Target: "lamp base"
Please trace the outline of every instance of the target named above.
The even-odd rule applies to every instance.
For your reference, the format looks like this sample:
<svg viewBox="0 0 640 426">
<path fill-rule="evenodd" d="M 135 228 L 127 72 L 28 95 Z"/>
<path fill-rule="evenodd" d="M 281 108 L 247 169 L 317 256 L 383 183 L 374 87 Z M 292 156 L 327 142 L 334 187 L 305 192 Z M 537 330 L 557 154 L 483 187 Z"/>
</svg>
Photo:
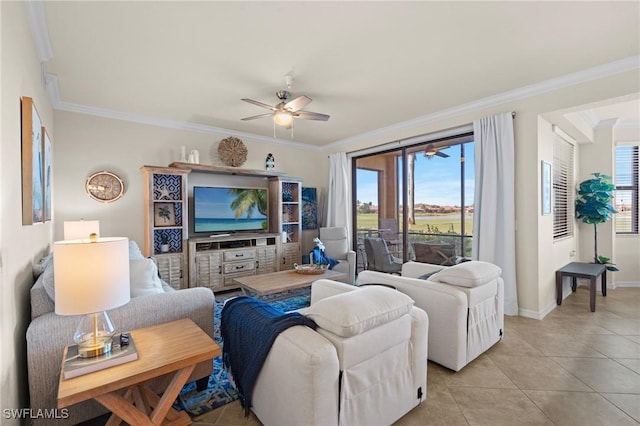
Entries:
<svg viewBox="0 0 640 426">
<path fill-rule="evenodd" d="M 108 337 L 99 338 L 94 341 L 93 339 L 87 341 L 81 342 L 78 346 L 78 355 L 82 358 L 90 358 L 95 357 L 106 354 L 111 352 L 112 346 L 112 340 L 110 336 Z"/>
<path fill-rule="evenodd" d="M 112 337 L 115 333 L 115 329 L 107 313 L 103 311 L 98 313 L 89 314 L 82 317 L 74 335 L 74 340 L 78 345 L 78 355 L 83 358 L 90 358 L 109 353 L 112 345 Z"/>
</svg>

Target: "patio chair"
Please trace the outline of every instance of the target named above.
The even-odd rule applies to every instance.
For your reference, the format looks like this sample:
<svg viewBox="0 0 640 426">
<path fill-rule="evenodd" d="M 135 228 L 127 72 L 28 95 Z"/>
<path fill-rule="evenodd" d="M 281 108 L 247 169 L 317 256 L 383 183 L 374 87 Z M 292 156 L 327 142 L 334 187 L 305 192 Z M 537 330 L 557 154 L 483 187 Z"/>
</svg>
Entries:
<svg viewBox="0 0 640 426">
<path fill-rule="evenodd" d="M 400 236 L 398 221 L 396 218 L 380 218 L 379 221 L 379 237 L 385 240 L 392 254 L 399 257 L 401 250 L 402 242 Z"/>
<path fill-rule="evenodd" d="M 364 243 L 367 260 L 367 269 L 370 270 L 389 273 L 400 273 L 402 269 L 402 260 L 393 256 L 390 251 L 385 240 L 381 238 L 365 238 Z"/>
</svg>

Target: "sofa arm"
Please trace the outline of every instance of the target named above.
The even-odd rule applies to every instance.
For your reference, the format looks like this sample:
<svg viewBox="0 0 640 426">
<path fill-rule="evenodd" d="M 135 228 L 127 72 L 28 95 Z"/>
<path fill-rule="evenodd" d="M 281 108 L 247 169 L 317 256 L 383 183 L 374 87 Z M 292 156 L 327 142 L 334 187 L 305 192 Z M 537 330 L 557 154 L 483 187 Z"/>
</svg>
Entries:
<svg viewBox="0 0 640 426">
<path fill-rule="evenodd" d="M 348 283 L 351 284 L 355 284 L 356 266 L 356 252 L 352 250 L 351 250 L 347 252 L 347 260 L 349 264 L 349 278 Z"/>
<path fill-rule="evenodd" d="M 73 343 L 73 335 L 80 320 L 80 316 L 60 316 L 52 312 L 36 317 L 29 325 L 26 333 L 29 388 L 32 408 L 56 408 L 57 390 L 64 346 Z M 109 315 L 116 329 L 123 331 L 146 327 L 183 318 L 190 318 L 212 338 L 214 334 L 214 296 L 211 290 L 206 288 L 194 288 L 135 298 L 122 307 L 109 311 Z M 94 412 L 96 404 L 81 403 L 70 408 L 68 424 L 76 423 L 99 414 Z M 192 375 L 192 379 L 203 377 L 212 372 L 212 363 L 208 361 L 207 365 L 198 365 Z"/>
<path fill-rule="evenodd" d="M 255 383 L 252 402 L 252 410 L 264 425 L 317 425 L 327 426 L 338 425 L 339 392 L 339 380 L 340 368 L 335 347 L 325 338 L 310 328 L 303 326 L 294 326 L 281 333 L 276 339 L 266 359 Z"/>
<path fill-rule="evenodd" d="M 318 301 L 328 297 L 347 292 L 357 290 L 357 288 L 353 285 L 327 279 L 320 279 L 312 283 L 310 304 L 312 305 Z"/>
</svg>

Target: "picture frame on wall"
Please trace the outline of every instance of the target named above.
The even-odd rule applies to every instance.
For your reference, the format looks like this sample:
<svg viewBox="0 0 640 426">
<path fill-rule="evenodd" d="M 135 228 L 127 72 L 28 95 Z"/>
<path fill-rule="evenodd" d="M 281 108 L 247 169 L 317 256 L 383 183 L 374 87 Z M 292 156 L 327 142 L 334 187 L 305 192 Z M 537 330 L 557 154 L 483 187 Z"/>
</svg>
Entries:
<svg viewBox="0 0 640 426">
<path fill-rule="evenodd" d="M 175 203 L 166 203 L 154 203 L 154 227 L 167 227 L 176 226 Z"/>
<path fill-rule="evenodd" d="M 308 187 L 302 187 L 302 230 L 313 229 L 318 229 L 317 206 L 317 192 L 316 188 Z"/>
<path fill-rule="evenodd" d="M 49 135 L 44 127 L 42 127 L 43 143 L 43 157 L 44 173 L 43 177 L 44 179 L 44 221 L 47 222 L 52 220 L 52 144 Z"/>
<path fill-rule="evenodd" d="M 21 97 L 21 119 L 22 123 L 21 130 L 22 176 L 22 219 L 23 225 L 30 225 L 44 222 L 45 213 L 44 204 L 44 176 L 43 153 L 43 127 L 33 99 L 29 97 Z"/>
<path fill-rule="evenodd" d="M 542 160 L 541 163 L 541 215 L 550 215 L 552 210 L 552 166 L 550 162 Z"/>
</svg>

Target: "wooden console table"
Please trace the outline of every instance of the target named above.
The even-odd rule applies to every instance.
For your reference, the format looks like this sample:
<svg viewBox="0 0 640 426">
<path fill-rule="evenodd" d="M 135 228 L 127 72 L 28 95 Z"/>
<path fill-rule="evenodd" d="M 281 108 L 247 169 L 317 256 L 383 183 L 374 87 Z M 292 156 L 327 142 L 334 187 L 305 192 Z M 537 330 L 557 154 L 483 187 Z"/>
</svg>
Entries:
<svg viewBox="0 0 640 426">
<path fill-rule="evenodd" d="M 60 375 L 58 394 L 58 409 L 93 398 L 109 409 L 113 414 L 106 425 L 120 424 L 121 419 L 132 425 L 166 425 L 179 426 L 192 424 L 191 419 L 187 413 L 174 410 L 172 404 L 198 363 L 209 360 L 221 354 L 221 349 L 211 338 L 190 319 L 182 319 L 176 321 L 130 331 L 139 356 L 137 360 L 66 380 Z M 157 395 L 144 383 L 150 380 L 168 373 L 175 374 L 161 397 Z M 119 391 L 127 388 L 123 395 Z M 63 359 L 66 359 L 66 347 Z"/>
<path fill-rule="evenodd" d="M 595 312 L 595 303 L 596 281 L 599 276 L 601 277 L 601 287 L 602 295 L 606 297 L 606 265 L 602 264 L 590 263 L 572 262 L 556 271 L 556 285 L 557 305 L 561 305 L 563 293 L 563 277 L 566 276 L 572 277 L 572 292 L 575 292 L 577 287 L 577 278 L 588 278 L 590 281 L 590 306 L 591 312 Z"/>
</svg>

